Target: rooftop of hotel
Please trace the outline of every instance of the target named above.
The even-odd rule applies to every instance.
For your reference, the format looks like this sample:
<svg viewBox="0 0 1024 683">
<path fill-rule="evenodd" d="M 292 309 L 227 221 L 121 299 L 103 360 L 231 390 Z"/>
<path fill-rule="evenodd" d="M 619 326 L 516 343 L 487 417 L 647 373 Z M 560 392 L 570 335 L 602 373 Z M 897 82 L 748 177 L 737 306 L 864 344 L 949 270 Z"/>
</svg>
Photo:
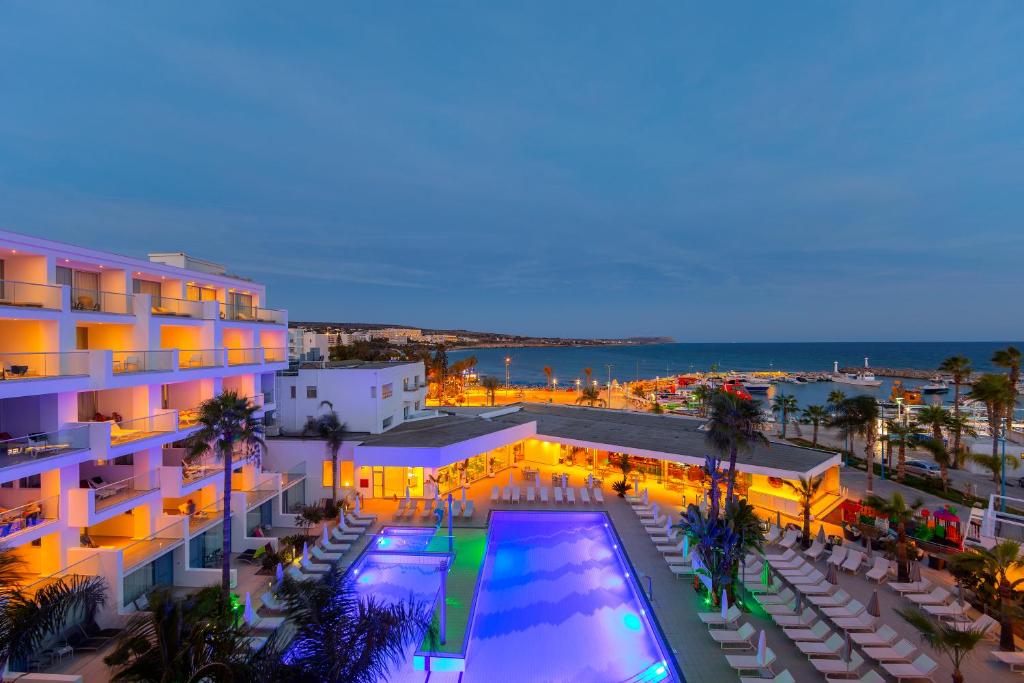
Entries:
<svg viewBox="0 0 1024 683">
<path fill-rule="evenodd" d="M 303 362 L 299 364 L 298 368 L 304 370 L 336 369 L 359 370 L 377 370 L 410 365 L 422 365 L 422 361 L 373 361 L 351 360 L 344 360 L 340 361 L 317 361 Z"/>
</svg>

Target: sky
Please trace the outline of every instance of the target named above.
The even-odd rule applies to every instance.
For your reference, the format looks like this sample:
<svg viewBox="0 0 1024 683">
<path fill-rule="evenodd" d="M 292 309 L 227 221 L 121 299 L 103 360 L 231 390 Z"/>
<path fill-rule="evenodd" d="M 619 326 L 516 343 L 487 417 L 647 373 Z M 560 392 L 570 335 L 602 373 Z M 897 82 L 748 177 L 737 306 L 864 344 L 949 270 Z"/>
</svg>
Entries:
<svg viewBox="0 0 1024 683">
<path fill-rule="evenodd" d="M 131 255 L 183 250 L 268 284 L 268 306 L 288 309 L 292 320 L 356 321 L 564 336 L 670 335 L 681 341 L 975 340 L 1021 338 L 1020 293 L 1024 227 L 1024 10 L 1019 3 L 617 2 L 175 3 L 47 2 L 10 0 L 0 3 L 0 227 Z"/>
</svg>

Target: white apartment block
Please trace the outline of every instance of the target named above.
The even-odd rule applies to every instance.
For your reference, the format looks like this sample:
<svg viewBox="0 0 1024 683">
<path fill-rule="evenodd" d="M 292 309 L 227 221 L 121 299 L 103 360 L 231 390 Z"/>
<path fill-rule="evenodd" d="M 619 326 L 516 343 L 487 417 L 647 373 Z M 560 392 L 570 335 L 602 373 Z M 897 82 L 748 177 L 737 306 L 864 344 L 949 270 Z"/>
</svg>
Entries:
<svg viewBox="0 0 1024 683">
<path fill-rule="evenodd" d="M 348 431 L 379 434 L 410 420 L 436 414 L 424 409 L 427 389 L 426 374 L 422 362 L 379 362 L 341 361 L 337 362 L 299 364 L 299 368 L 278 374 L 276 393 L 278 399 L 276 417 L 283 434 L 299 434 L 310 419 L 325 412 L 324 400 L 331 404 Z"/>
<path fill-rule="evenodd" d="M 386 339 L 388 342 L 398 344 L 405 344 L 411 341 L 419 341 L 422 336 L 422 330 L 415 328 L 384 328 L 370 331 L 372 338 L 379 339 Z"/>
<path fill-rule="evenodd" d="M 100 617 L 105 621 L 133 609 L 133 601 L 156 585 L 203 586 L 218 582 L 221 538 L 223 465 L 213 460 L 184 467 L 184 440 L 196 431 L 196 407 L 227 389 L 249 398 L 262 416 L 274 410 L 274 373 L 287 368 L 287 312 L 268 308 L 264 285 L 226 274 L 222 267 L 181 254 L 152 254 L 150 260 L 131 258 L 0 230 L 0 544 L 13 549 L 27 564 L 29 584 L 69 574 L 100 575 L 107 579 L 110 605 Z M 263 471 L 258 458 L 236 460 L 231 498 L 234 552 L 277 540 L 249 537 L 253 528 L 281 525 L 282 515 L 304 491 L 303 474 Z"/>
<path fill-rule="evenodd" d="M 337 344 L 336 335 L 316 332 L 312 330 L 301 328 L 289 328 L 289 361 L 313 361 L 329 359 L 329 352 L 330 346 Z"/>
</svg>

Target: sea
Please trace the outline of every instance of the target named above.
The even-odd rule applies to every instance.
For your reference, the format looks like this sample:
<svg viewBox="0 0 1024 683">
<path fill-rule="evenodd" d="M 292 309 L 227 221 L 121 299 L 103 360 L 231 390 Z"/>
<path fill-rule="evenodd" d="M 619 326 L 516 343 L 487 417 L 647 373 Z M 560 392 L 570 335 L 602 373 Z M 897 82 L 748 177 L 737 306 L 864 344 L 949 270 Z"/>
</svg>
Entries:
<svg viewBox="0 0 1024 683">
<path fill-rule="evenodd" d="M 593 378 L 604 384 L 609 377 L 620 382 L 706 371 L 766 371 L 770 370 L 831 372 L 835 361 L 842 367 L 863 367 L 866 357 L 870 366 L 934 370 L 944 358 L 960 354 L 971 359 L 975 372 L 999 371 L 991 362 L 993 352 L 1011 345 L 1024 349 L 1024 342 L 993 341 L 989 342 L 845 342 L 823 343 L 678 343 L 624 346 L 481 348 L 449 351 L 449 361 L 476 356 L 478 373 L 505 380 L 505 359 L 509 358 L 510 381 L 515 385 L 541 386 L 545 384 L 544 366 L 550 366 L 560 386 L 573 386 L 576 379 L 584 377 L 584 368 L 593 368 Z M 795 395 L 800 405 L 823 404 L 829 392 L 838 388 L 848 395 L 869 394 L 885 399 L 891 392 L 892 378 L 879 378 L 884 383 L 878 388 L 861 387 L 824 382 L 804 384 L 776 384 L 773 392 L 782 391 Z M 925 383 L 921 380 L 903 379 L 904 386 L 912 388 Z M 951 392 L 942 397 L 947 403 L 953 399 Z"/>
</svg>

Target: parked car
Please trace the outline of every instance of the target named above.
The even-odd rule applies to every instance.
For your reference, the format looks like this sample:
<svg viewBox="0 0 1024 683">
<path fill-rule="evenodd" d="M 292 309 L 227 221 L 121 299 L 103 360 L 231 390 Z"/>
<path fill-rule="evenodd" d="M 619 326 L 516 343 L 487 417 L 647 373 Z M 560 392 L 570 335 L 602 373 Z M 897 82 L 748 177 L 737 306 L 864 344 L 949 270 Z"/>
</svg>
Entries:
<svg viewBox="0 0 1024 683">
<path fill-rule="evenodd" d="M 939 465 L 933 462 L 913 459 L 915 460 L 906 460 L 905 467 L 906 472 L 919 476 L 930 478 L 937 478 L 941 476 L 941 469 Z"/>
</svg>

